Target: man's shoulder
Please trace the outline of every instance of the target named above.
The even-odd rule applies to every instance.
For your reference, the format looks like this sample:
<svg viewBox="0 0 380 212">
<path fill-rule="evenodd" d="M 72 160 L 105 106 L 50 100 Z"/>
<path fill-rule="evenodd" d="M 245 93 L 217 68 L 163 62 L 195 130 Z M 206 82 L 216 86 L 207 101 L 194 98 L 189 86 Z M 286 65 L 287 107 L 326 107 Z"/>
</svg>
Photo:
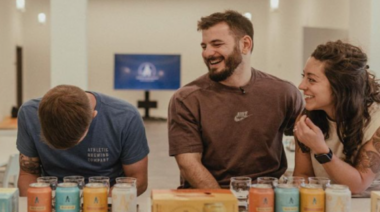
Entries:
<svg viewBox="0 0 380 212">
<path fill-rule="evenodd" d="M 125 100 L 111 96 L 104 94 L 96 92 L 90 92 L 95 95 L 97 103 L 97 104 L 101 110 L 113 112 L 121 112 L 121 111 L 133 113 L 138 113 L 138 112 L 135 106 Z"/>
<path fill-rule="evenodd" d="M 255 70 L 256 82 L 262 84 L 267 85 L 268 88 L 280 91 L 287 92 L 299 92 L 299 91 L 296 86 L 292 83 L 288 81 L 275 76 L 265 72 L 259 70 Z"/>
<path fill-rule="evenodd" d="M 35 98 L 37 99 L 33 99 L 29 100 L 22 104 L 22 106 L 21 106 L 19 111 L 21 111 L 28 114 L 29 113 L 33 112 L 33 113 L 38 111 L 38 108 L 41 101 L 41 98 Z"/>
<path fill-rule="evenodd" d="M 172 98 L 174 98 L 182 100 L 184 100 L 193 95 L 196 95 L 203 90 L 210 88 L 211 84 L 207 74 L 204 74 L 193 81 L 185 85 L 176 91 Z"/>
</svg>

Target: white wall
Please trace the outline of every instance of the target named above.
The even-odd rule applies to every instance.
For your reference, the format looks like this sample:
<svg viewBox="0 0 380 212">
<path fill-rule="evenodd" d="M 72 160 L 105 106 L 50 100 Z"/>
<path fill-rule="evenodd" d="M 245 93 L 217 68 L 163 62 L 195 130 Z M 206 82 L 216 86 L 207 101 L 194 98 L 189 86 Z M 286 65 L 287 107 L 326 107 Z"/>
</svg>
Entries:
<svg viewBox="0 0 380 212">
<path fill-rule="evenodd" d="M 114 0 L 110 1 L 98 0 L 88 0 L 88 22 L 87 26 L 89 89 L 124 99 L 136 105 L 138 100 L 144 100 L 144 91 L 113 90 L 114 53 L 154 53 L 182 54 L 182 68 L 181 85 L 186 84 L 207 71 L 201 57 L 201 33 L 196 31 L 197 22 L 201 16 L 206 16 L 214 12 L 232 9 L 242 12 L 251 12 L 255 31 L 252 65 L 259 69 L 290 81 L 298 85 L 302 69 L 305 62 L 302 55 L 303 45 L 303 27 L 313 27 L 348 30 L 351 39 L 368 46 L 368 33 L 361 33 L 369 30 L 367 25 L 376 26 L 379 14 L 375 13 L 376 9 L 372 9 L 372 13 L 366 9 L 375 7 L 378 0 L 349 1 L 343 0 L 281 0 L 278 12 L 269 12 L 269 0 L 196 0 L 192 1 L 176 0 Z M 0 0 L 0 92 L 0 118 L 10 111 L 11 105 L 15 104 L 14 48 L 16 44 L 15 40 L 21 40 L 24 48 L 24 100 L 41 96 L 50 88 L 50 0 L 40 0 L 26 1 L 26 12 L 22 14 L 22 31 L 16 24 L 21 16 L 14 10 L 14 0 Z M 166 117 L 168 102 L 174 91 L 151 91 L 151 99 L 158 101 L 158 108 L 150 111 L 150 116 Z M 370 55 L 378 55 L 380 46 L 378 39 L 372 39 Z M 47 24 L 43 25 L 37 23 L 37 15 L 44 11 L 47 15 Z M 379 64 L 380 60 L 374 60 L 370 58 L 371 68 Z M 372 38 L 379 34 L 378 30 L 372 30 Z"/>
<path fill-rule="evenodd" d="M 298 85 L 301 79 L 301 74 L 305 62 L 303 58 L 303 27 L 313 27 L 339 29 L 347 29 L 348 25 L 348 15 L 349 3 L 345 0 L 336 0 L 332 1 L 328 0 L 316 0 L 312 1 L 296 0 L 286 0 L 280 1 L 279 11 L 269 13 L 269 24 L 267 33 L 268 39 L 266 61 L 267 59 L 267 72 L 289 81 L 296 85 Z"/>
<path fill-rule="evenodd" d="M 6 116 L 10 116 L 12 106 L 16 106 L 16 72 L 15 63 L 16 45 L 20 45 L 21 36 L 19 35 L 23 33 L 20 32 L 21 29 L 19 25 L 20 21 L 19 20 L 20 17 L 14 6 L 14 1 L 10 0 L 1 0 L 0 3 L 0 121 Z"/>
<path fill-rule="evenodd" d="M 24 46 L 23 44 L 24 52 L 24 81 L 23 79 L 24 86 L 23 91 L 24 93 L 23 100 L 26 101 L 32 98 L 39 97 L 46 93 L 49 88 L 50 90 L 50 4 L 50 0 L 34 0 L 32 1 L 26 1 L 26 10 L 23 14 Z M 46 24 L 39 24 L 37 17 L 39 13 L 45 13 L 47 17 L 47 21 Z"/>
<path fill-rule="evenodd" d="M 201 56 L 201 33 L 197 31 L 197 22 L 202 16 L 206 16 L 214 12 L 232 9 L 242 12 L 248 11 L 254 13 L 253 20 L 257 34 L 255 39 L 257 43 L 254 52 L 254 61 L 258 61 L 263 66 L 264 56 L 258 50 L 265 48 L 265 42 L 264 30 L 260 29 L 266 22 L 265 7 L 268 1 L 237 0 L 232 3 L 228 0 L 213 1 L 205 1 L 201 0 L 187 1 L 168 0 L 164 1 L 147 0 L 143 1 L 132 0 L 128 1 L 122 0 L 105 1 L 101 0 L 89 0 L 88 20 L 89 90 L 100 91 L 104 93 L 124 99 L 136 105 L 138 100 L 144 100 L 144 91 L 113 90 L 114 53 L 181 54 L 181 86 L 207 72 Z M 174 91 L 151 91 L 150 99 L 158 101 L 158 108 L 150 110 L 150 116 L 167 117 L 167 109 L 169 100 Z"/>
</svg>

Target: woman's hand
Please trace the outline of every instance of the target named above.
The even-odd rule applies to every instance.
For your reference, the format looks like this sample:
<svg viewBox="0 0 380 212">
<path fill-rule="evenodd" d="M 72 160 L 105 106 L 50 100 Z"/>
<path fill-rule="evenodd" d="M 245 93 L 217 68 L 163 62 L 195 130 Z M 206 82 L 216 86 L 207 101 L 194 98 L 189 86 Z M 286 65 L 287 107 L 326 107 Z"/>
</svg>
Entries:
<svg viewBox="0 0 380 212">
<path fill-rule="evenodd" d="M 319 127 L 317 127 L 306 115 L 302 115 L 295 125 L 294 130 L 294 134 L 300 142 L 304 144 L 310 148 L 315 154 L 324 154 L 329 152 L 329 149 L 324 139 L 324 136 L 322 132 Z"/>
</svg>

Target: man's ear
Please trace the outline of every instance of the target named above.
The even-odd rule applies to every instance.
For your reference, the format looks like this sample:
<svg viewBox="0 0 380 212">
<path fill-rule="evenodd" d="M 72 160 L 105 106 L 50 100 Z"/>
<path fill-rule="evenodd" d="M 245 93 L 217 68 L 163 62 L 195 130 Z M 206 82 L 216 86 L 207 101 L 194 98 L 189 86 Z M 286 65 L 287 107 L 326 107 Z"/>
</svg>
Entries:
<svg viewBox="0 0 380 212">
<path fill-rule="evenodd" d="M 99 111 L 95 110 L 93 112 L 93 117 L 94 119 L 97 115 L 98 112 Z"/>
<path fill-rule="evenodd" d="M 253 42 L 251 38 L 247 35 L 246 35 L 241 38 L 242 47 L 241 45 L 241 50 L 244 55 L 250 54 L 251 50 L 253 46 Z"/>
</svg>

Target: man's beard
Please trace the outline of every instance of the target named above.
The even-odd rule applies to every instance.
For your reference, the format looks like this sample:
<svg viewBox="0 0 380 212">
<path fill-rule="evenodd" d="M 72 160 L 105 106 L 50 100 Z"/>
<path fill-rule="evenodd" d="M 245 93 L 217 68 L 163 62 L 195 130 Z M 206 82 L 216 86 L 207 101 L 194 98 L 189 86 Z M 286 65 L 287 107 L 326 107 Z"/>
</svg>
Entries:
<svg viewBox="0 0 380 212">
<path fill-rule="evenodd" d="M 224 59 L 225 64 L 225 68 L 217 73 L 217 68 L 213 68 L 211 69 L 209 65 L 209 61 L 210 61 L 223 58 L 223 56 L 219 57 L 214 57 L 212 56 L 206 59 L 205 60 L 206 66 L 208 67 L 209 71 L 209 78 L 214 81 L 217 82 L 223 81 L 230 77 L 234 72 L 235 70 L 242 61 L 242 56 L 239 48 L 236 44 L 233 51 L 230 55 L 228 55 L 227 59 Z"/>
</svg>

